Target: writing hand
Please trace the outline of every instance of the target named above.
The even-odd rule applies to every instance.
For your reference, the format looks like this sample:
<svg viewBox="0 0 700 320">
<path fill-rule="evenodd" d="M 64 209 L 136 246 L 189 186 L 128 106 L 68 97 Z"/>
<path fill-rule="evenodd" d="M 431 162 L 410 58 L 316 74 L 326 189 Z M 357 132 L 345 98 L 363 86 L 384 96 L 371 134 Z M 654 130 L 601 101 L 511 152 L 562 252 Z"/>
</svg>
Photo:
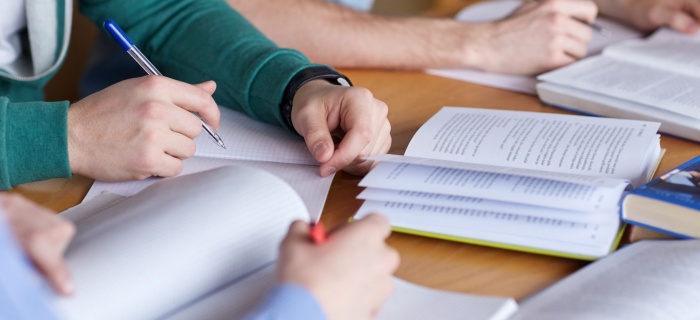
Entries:
<svg viewBox="0 0 700 320">
<path fill-rule="evenodd" d="M 662 26 L 668 26 L 678 31 L 690 34 L 697 32 L 700 28 L 700 2 L 695 0 L 596 0 L 601 9 L 601 13 L 614 17 L 629 23 L 645 31 L 651 31 Z"/>
<path fill-rule="evenodd" d="M 478 61 L 474 64 L 479 68 L 489 72 L 530 75 L 539 73 L 566 65 L 586 56 L 588 43 L 592 37 L 592 29 L 580 21 L 593 22 L 597 14 L 597 6 L 592 1 L 572 0 L 545 0 L 540 2 L 528 1 L 507 18 L 496 22 L 465 25 L 465 30 L 469 29 L 469 37 L 475 50 L 474 55 Z"/>
<path fill-rule="evenodd" d="M 73 104 L 68 110 L 68 136 L 69 160 L 72 171 L 98 180 L 113 181 L 143 179 L 152 176 L 174 176 L 182 171 L 182 160 L 194 156 L 195 144 L 193 140 L 202 130 L 200 119 L 190 112 L 197 112 L 216 130 L 219 126 L 219 110 L 211 95 L 216 90 L 216 84 L 211 81 L 196 85 L 192 85 L 161 76 L 147 76 L 120 82 Z"/>
</svg>

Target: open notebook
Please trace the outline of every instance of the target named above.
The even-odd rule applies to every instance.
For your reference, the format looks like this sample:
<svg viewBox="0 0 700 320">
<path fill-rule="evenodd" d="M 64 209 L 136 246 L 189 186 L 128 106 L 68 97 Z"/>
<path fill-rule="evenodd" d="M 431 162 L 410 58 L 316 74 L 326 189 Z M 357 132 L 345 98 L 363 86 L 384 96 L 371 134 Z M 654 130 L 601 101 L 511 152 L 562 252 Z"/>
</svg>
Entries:
<svg viewBox="0 0 700 320">
<path fill-rule="evenodd" d="M 532 94 L 536 94 L 537 79 L 533 76 L 523 76 L 491 73 L 469 69 L 429 69 L 428 73 L 445 77 L 504 89 Z M 478 3 L 467 7 L 457 14 L 456 19 L 467 23 L 489 22 L 505 18 L 518 8 L 523 2 L 519 0 L 493 0 Z M 599 53 L 608 45 L 629 39 L 642 37 L 642 33 L 606 17 L 598 17 L 595 23 L 610 31 L 609 35 L 605 36 L 597 32 L 593 32 L 593 38 L 588 47 L 588 55 L 594 55 Z"/>
<path fill-rule="evenodd" d="M 184 161 L 183 175 L 227 165 L 242 165 L 267 171 L 281 178 L 294 188 L 302 199 L 314 220 L 318 220 L 324 205 L 333 176 L 320 178 L 318 171 L 318 164 L 309 152 L 302 138 L 280 127 L 256 121 L 241 113 L 225 108 L 221 108 L 221 124 L 218 133 L 227 145 L 227 150 L 217 146 L 205 132 L 195 139 L 197 150 L 195 156 Z M 125 196 L 134 195 L 161 178 L 150 178 L 142 181 L 114 182 L 96 181 L 83 201 L 88 201 L 104 191 Z M 205 183 L 201 188 L 208 188 Z"/>
<path fill-rule="evenodd" d="M 66 319 L 239 319 L 252 310 L 274 284 L 274 270 L 279 244 L 294 219 L 309 220 L 304 204 L 291 187 L 278 178 L 261 170 L 229 166 L 168 179 L 162 179 L 129 198 L 106 193 L 62 214 L 76 223 L 78 233 L 67 252 L 67 259 L 77 292 L 71 298 L 56 298 L 57 308 Z M 421 287 L 397 279 L 395 291 L 381 311 L 379 319 L 425 319 L 432 316 L 441 319 L 505 319 L 516 310 L 515 302 L 509 298 L 484 297 L 445 292 Z"/>
</svg>

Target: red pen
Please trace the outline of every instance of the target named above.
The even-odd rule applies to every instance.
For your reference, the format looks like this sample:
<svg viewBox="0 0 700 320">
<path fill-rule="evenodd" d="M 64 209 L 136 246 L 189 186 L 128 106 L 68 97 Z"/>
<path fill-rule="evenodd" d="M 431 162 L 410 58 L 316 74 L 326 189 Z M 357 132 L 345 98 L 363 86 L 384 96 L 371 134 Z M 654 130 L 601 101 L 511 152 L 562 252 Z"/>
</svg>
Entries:
<svg viewBox="0 0 700 320">
<path fill-rule="evenodd" d="M 321 244 L 325 243 L 327 238 L 325 230 L 321 222 L 317 222 L 319 223 L 310 223 L 310 237 L 312 241 L 316 244 Z"/>
</svg>

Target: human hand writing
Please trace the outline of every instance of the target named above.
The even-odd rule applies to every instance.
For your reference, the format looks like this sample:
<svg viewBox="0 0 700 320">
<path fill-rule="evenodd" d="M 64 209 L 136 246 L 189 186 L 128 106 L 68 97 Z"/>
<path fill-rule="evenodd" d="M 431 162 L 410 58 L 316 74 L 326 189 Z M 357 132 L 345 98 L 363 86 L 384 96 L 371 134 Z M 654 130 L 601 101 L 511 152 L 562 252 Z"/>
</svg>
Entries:
<svg viewBox="0 0 700 320">
<path fill-rule="evenodd" d="M 399 255 L 395 250 L 387 246 L 385 242 L 391 231 L 387 219 L 378 215 L 369 215 L 363 219 L 350 223 L 331 233 L 325 243 L 318 245 L 310 240 L 308 224 L 300 221 L 294 222 L 282 244 L 278 268 L 278 277 L 280 282 L 297 284 L 306 288 L 314 295 L 329 319 L 371 319 L 376 315 L 382 303 L 389 295 L 393 287 L 391 275 L 399 265 Z"/>
<path fill-rule="evenodd" d="M 472 64 L 485 71 L 499 73 L 529 75 L 536 74 L 566 65 L 586 56 L 588 43 L 592 37 L 592 29 L 582 21 L 593 22 L 597 14 L 597 7 L 594 2 L 586 0 L 546 0 L 542 1 L 527 1 L 511 15 L 505 19 L 489 23 L 471 24 L 464 30 L 470 34 L 464 37 L 471 40 L 472 55 L 476 61 Z"/>
<path fill-rule="evenodd" d="M 191 157 L 195 151 L 195 144 L 193 140 L 202 130 L 201 120 L 190 112 L 196 112 L 216 130 L 219 126 L 219 110 L 211 95 L 216 89 L 216 84 L 212 81 L 192 85 L 161 76 L 146 76 L 120 82 L 71 105 L 68 112 L 68 138 L 69 160 L 72 171 L 95 179 L 107 181 L 142 179 L 152 176 L 173 176 L 179 174 L 183 167 L 182 160 Z"/>
<path fill-rule="evenodd" d="M 617 18 L 645 31 L 651 31 L 662 26 L 668 26 L 678 31 L 690 34 L 697 32 L 700 28 L 700 2 L 696 0 L 596 0 L 600 8 L 602 14 Z"/>
<path fill-rule="evenodd" d="M 364 88 L 354 87 L 344 87 L 331 84 L 324 80 L 315 80 L 303 85 L 295 94 L 292 105 L 292 122 L 296 131 L 305 139 L 308 148 L 314 157 L 321 165 L 319 171 L 322 176 L 327 176 L 341 169 L 349 173 L 359 175 L 364 174 L 371 169 L 373 162 L 363 160 L 368 156 L 385 153 L 389 150 L 391 144 L 390 127 L 387 117 L 388 109 L 385 103 L 374 98 L 370 91 Z M 333 140 L 334 136 L 341 139 L 337 149 Z"/>
<path fill-rule="evenodd" d="M 57 216 L 48 209 L 41 207 L 18 195 L 2 192 L 0 196 L 0 203 L 3 207 L 10 228 L 23 250 L 56 291 L 66 296 L 74 292 L 68 269 L 63 257 L 64 252 L 75 232 L 74 226 L 69 222 Z"/>
</svg>

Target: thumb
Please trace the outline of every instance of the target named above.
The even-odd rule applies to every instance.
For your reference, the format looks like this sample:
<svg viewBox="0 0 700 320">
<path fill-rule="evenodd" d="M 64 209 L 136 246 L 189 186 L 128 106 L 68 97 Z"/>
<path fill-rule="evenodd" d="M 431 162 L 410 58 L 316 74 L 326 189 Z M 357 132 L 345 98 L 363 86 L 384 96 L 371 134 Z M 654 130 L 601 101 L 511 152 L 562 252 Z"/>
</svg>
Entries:
<svg viewBox="0 0 700 320">
<path fill-rule="evenodd" d="M 211 95 L 214 93 L 217 87 L 217 83 L 212 80 L 211 80 L 197 84 L 193 85 L 197 87 L 198 87 L 202 89 Z"/>
<path fill-rule="evenodd" d="M 334 149 L 334 145 L 328 126 L 325 113 L 322 112 L 323 108 L 318 108 L 319 112 L 311 113 L 304 117 L 300 117 L 294 121 L 295 126 L 298 132 L 304 137 L 307 147 L 315 159 L 320 163 L 324 163 L 331 159 Z M 333 172 L 328 173 L 322 172 L 321 175 L 326 176 L 333 173 Z"/>
<path fill-rule="evenodd" d="M 309 242 L 310 236 L 310 229 L 309 224 L 305 222 L 300 220 L 295 220 L 290 226 L 287 234 L 283 242 L 283 247 L 285 243 L 286 244 L 300 242 Z"/>
</svg>

